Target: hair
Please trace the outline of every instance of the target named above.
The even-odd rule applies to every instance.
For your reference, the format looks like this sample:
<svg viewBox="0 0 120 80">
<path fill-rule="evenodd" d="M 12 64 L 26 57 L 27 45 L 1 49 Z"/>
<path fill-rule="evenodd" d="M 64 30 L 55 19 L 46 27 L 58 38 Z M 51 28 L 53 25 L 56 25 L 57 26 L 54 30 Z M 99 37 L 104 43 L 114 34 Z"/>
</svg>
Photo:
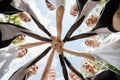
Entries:
<svg viewBox="0 0 120 80">
<path fill-rule="evenodd" d="M 84 68 L 84 64 L 87 62 L 89 62 L 89 63 L 93 65 L 94 69 L 95 67 L 95 66 L 93 62 L 89 60 L 90 61 L 88 61 L 87 60 L 83 62 L 83 66 Z"/>
<path fill-rule="evenodd" d="M 55 69 L 52 68 L 48 71 L 51 72 L 49 71 L 54 71 L 56 74 Z"/>
<path fill-rule="evenodd" d="M 27 36 L 25 34 L 22 34 L 18 35 L 18 37 L 20 36 L 24 36 L 22 35 Z"/>
<path fill-rule="evenodd" d="M 2 39 L 2 34 L 0 30 L 0 42 Z"/>
<path fill-rule="evenodd" d="M 33 64 L 37 66 L 37 70 L 39 67 L 37 63 Z"/>
<path fill-rule="evenodd" d="M 25 49 L 26 53 L 28 53 L 28 49 Z"/>
<path fill-rule="evenodd" d="M 45 0 L 45 2 L 51 4 L 48 0 Z"/>
</svg>

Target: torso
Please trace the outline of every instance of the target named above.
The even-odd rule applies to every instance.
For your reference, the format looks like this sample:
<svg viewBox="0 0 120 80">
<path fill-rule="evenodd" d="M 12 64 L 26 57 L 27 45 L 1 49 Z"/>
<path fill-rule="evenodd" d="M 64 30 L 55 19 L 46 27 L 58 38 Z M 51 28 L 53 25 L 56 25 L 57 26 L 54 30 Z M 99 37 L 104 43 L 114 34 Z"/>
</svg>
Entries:
<svg viewBox="0 0 120 80">
<path fill-rule="evenodd" d="M 14 51 L 11 53 L 9 53 L 9 46 L 7 50 L 7 48 L 1 49 L 0 50 L 2 50 L 3 54 L 2 52 L 0 55 L 0 63 L 4 63 L 0 66 L 0 79 L 1 79 L 3 75 L 4 77 L 4 73 L 5 75 L 9 70 L 9 66 L 13 59 L 15 58 L 17 51 L 16 49 L 11 51 Z M 3 51 L 4 51 L 5 52 L 3 52 Z"/>
<path fill-rule="evenodd" d="M 120 57 L 120 33 L 114 33 L 108 37 L 103 41 L 105 42 L 102 42 L 100 46 L 99 45 L 99 49 L 98 47 L 95 51 L 91 52 L 96 60 L 100 61 L 104 61 L 112 65 L 118 69 L 119 71 L 120 69 L 120 64 L 118 64 L 120 60 L 119 55 Z"/>
</svg>

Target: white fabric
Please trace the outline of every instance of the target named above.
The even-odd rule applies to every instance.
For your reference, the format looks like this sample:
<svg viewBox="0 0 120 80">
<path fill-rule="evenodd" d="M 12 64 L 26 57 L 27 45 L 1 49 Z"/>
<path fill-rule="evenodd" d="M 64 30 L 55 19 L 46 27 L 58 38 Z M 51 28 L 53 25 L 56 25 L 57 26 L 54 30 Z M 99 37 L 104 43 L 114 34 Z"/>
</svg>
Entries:
<svg viewBox="0 0 120 80">
<path fill-rule="evenodd" d="M 27 9 L 25 4 L 28 4 L 24 1 L 26 0 L 12 0 L 11 5 L 20 10 L 27 12 Z"/>
<path fill-rule="evenodd" d="M 26 78 L 28 78 L 26 74 L 28 72 L 29 68 L 27 67 L 35 60 L 33 59 L 29 61 L 20 68 L 15 72 L 14 71 L 13 75 L 10 75 L 12 76 L 8 79 L 11 80 L 23 80 L 23 79 L 26 75 Z"/>
<path fill-rule="evenodd" d="M 97 60 L 104 61 L 112 65 L 118 69 L 119 71 L 120 69 L 120 62 L 119 64 L 120 58 L 120 32 L 116 33 L 113 33 L 109 36 L 100 44 L 99 48 L 95 49 L 95 51 L 91 52 L 95 59 Z"/>
<path fill-rule="evenodd" d="M 31 15 L 36 19 L 39 21 L 40 21 L 38 18 L 37 14 L 36 14 L 32 8 L 31 4 L 28 3 L 27 0 L 12 0 L 11 5 L 16 8 L 25 12 L 26 12 Z"/>
<path fill-rule="evenodd" d="M 30 30 L 26 30 L 26 29 L 19 28 L 11 24 L 12 25 L 8 24 L 0 24 L 0 31 L 2 35 L 2 40 L 6 40 L 11 39 L 21 34 L 25 34 L 20 31 L 31 32 Z"/>
<path fill-rule="evenodd" d="M 30 14 L 32 14 L 29 12 L 32 12 L 33 14 L 33 12 L 30 7 L 31 7 L 29 3 L 28 5 L 28 2 L 25 0 L 12 0 L 11 5 L 16 8 L 22 11 L 24 11 Z M 35 15 L 34 14 L 34 16 L 35 16 Z"/>
<path fill-rule="evenodd" d="M 59 6 L 63 6 L 64 8 L 65 4 L 65 0 L 48 0 L 48 2 L 49 2 L 57 9 Z"/>
<path fill-rule="evenodd" d="M 94 33 L 95 31 L 98 35 L 105 34 L 110 34 L 114 32 L 112 32 L 106 27 L 107 28 L 100 28 L 95 30 Z"/>
<path fill-rule="evenodd" d="M 3 75 L 4 77 L 4 73 L 5 75 L 9 70 L 9 66 L 13 59 L 15 58 L 18 51 L 17 47 L 9 47 L 1 49 L 0 50 L 0 64 L 4 64 L 2 65 L 0 65 L 0 79 L 1 79 Z"/>
<path fill-rule="evenodd" d="M 18 69 L 16 73 L 12 75 L 13 76 L 8 79 L 11 80 L 23 80 L 25 76 L 25 80 L 27 80 L 28 76 L 27 78 L 26 74 L 28 70 L 29 69 L 25 69 L 27 68 L 23 66 L 24 67 L 20 67 L 22 68 Z"/>
<path fill-rule="evenodd" d="M 81 11 L 80 16 L 78 16 L 77 20 L 75 21 L 77 21 L 82 17 L 84 16 L 87 17 L 89 13 L 99 2 L 100 1 L 96 1 L 88 0 L 84 6 L 82 12 Z"/>
<path fill-rule="evenodd" d="M 4 25 L 6 24 L 0 24 L 0 30 L 2 34 L 2 40 L 7 40 L 13 38 L 18 35 L 20 34 L 20 29 L 11 25 L 6 25 L 8 24 Z"/>
</svg>

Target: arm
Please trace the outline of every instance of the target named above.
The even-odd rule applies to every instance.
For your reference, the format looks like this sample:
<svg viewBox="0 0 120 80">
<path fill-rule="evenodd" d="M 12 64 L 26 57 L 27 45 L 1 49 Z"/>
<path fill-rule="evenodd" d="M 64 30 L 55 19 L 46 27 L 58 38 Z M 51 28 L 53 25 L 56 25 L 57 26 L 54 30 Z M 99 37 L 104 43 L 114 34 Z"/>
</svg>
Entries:
<svg viewBox="0 0 120 80">
<path fill-rule="evenodd" d="M 38 46 L 49 43 L 50 42 L 46 42 L 42 41 L 44 42 L 36 42 L 24 44 L 23 45 L 19 45 L 18 50 L 30 48 L 37 46 Z"/>
<path fill-rule="evenodd" d="M 62 27 L 62 22 L 64 14 L 64 6 L 60 6 L 60 8 L 59 6 L 56 12 L 56 20 L 57 32 L 57 39 L 60 40 L 61 40 Z"/>
<path fill-rule="evenodd" d="M 42 75 L 41 80 L 47 80 L 49 71 L 53 60 L 55 50 L 52 50 L 52 51 L 47 61 L 46 66 L 44 70 Z"/>
<path fill-rule="evenodd" d="M 95 59 L 92 55 L 91 53 L 87 52 L 77 52 L 73 51 L 63 48 L 63 52 L 64 51 L 73 55 L 86 58 L 88 59 L 95 60 Z"/>
</svg>

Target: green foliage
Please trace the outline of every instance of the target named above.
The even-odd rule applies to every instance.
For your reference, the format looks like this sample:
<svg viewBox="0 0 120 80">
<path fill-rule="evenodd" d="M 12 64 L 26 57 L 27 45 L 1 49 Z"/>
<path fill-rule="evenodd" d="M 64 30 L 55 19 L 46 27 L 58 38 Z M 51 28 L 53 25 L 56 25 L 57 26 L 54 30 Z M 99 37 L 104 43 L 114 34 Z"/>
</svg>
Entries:
<svg viewBox="0 0 120 80">
<path fill-rule="evenodd" d="M 26 40 L 15 40 L 11 43 L 16 44 L 18 44 L 24 42 Z"/>
<path fill-rule="evenodd" d="M 96 69 L 99 71 L 105 69 L 106 69 L 105 63 L 100 61 L 93 61 L 93 65 L 94 64 Z"/>
<path fill-rule="evenodd" d="M 3 20 L 4 19 L 0 18 L 0 22 L 3 22 Z"/>
<path fill-rule="evenodd" d="M 96 12 L 99 12 L 99 8 L 96 8 Z"/>
<path fill-rule="evenodd" d="M 95 69 L 97 69 L 99 71 L 106 69 L 110 69 L 111 70 L 119 75 L 120 75 L 120 71 L 113 66 L 105 62 L 99 61 L 93 61 L 86 59 L 82 62 L 84 63 L 85 61 L 89 61 L 93 63 L 95 67 Z M 82 68 L 84 67 L 81 67 L 80 72 L 87 77 L 91 77 L 93 75 Z"/>
<path fill-rule="evenodd" d="M 107 63 L 105 63 L 105 65 L 106 67 L 119 75 L 120 75 L 120 70 L 119 70 L 113 66 Z"/>
<path fill-rule="evenodd" d="M 19 14 L 16 14 L 12 15 L 5 15 L 6 21 L 6 22 L 13 23 L 18 25 L 22 25 L 22 22 L 18 15 Z"/>
<path fill-rule="evenodd" d="M 12 15 L 4 15 L 5 21 L 6 22 L 12 23 L 18 25 L 22 25 L 22 21 L 18 15 L 19 14 L 16 14 Z M 15 40 L 14 39 L 13 44 L 16 44 L 24 42 L 26 40 L 19 40 L 21 41 L 17 40 Z M 3 22 L 2 18 L 0 18 L 0 22 L 1 20 Z"/>
<path fill-rule="evenodd" d="M 13 24 L 22 25 L 22 21 L 18 15 L 19 14 L 16 14 L 12 15 L 4 15 L 6 20 L 6 22 L 13 23 Z M 16 44 L 24 42 L 24 40 L 22 41 L 15 40 L 14 39 L 13 44 Z"/>
<path fill-rule="evenodd" d="M 99 4 L 99 5 L 103 5 L 106 1 L 109 1 L 107 0 L 101 0 Z"/>
<path fill-rule="evenodd" d="M 104 35 L 104 39 L 108 37 L 110 35 L 108 34 L 104 34 L 103 37 Z"/>
</svg>

